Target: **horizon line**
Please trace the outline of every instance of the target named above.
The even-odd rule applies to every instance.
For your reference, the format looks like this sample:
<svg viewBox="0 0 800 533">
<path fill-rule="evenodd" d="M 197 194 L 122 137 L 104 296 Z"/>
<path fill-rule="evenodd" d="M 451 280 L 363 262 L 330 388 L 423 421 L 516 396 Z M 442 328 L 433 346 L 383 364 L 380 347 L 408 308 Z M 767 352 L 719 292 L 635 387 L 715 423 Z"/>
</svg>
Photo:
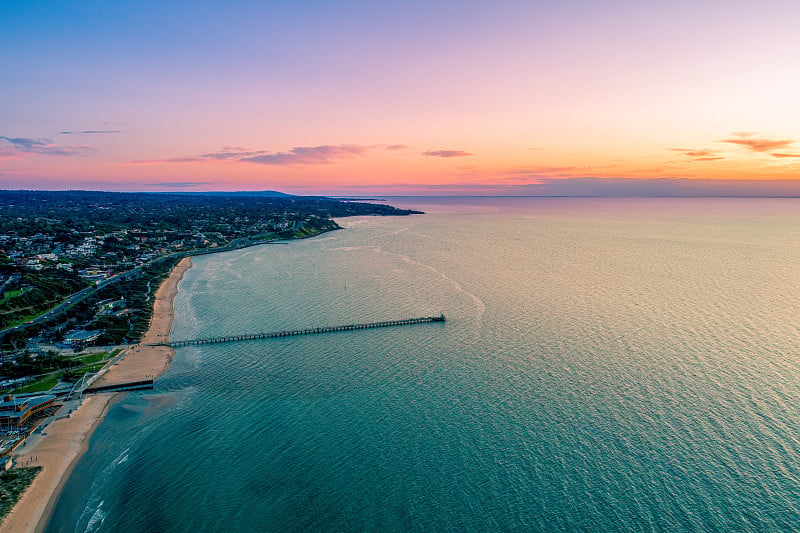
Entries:
<svg viewBox="0 0 800 533">
<path fill-rule="evenodd" d="M 306 197 L 322 197 L 343 200 L 356 200 L 363 201 L 390 198 L 730 198 L 793 199 L 800 198 L 800 194 L 789 195 L 769 194 L 545 194 L 539 195 L 523 194 L 382 194 L 357 196 L 337 194 L 296 194 L 273 190 L 247 190 L 225 191 L 214 190 L 196 191 L 179 191 L 145 190 L 126 191 L 102 189 L 0 189 L 0 193 L 9 192 L 71 192 L 129 194 L 197 195 L 205 195 L 210 194 L 223 195 L 260 194 L 272 193 L 277 197 L 287 196 Z"/>
</svg>

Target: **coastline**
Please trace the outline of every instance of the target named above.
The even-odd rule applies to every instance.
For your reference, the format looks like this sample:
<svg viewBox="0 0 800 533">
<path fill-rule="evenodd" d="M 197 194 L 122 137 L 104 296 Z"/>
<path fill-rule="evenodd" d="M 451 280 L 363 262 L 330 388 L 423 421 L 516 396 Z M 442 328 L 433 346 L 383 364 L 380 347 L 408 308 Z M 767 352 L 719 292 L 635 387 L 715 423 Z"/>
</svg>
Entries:
<svg viewBox="0 0 800 533">
<path fill-rule="evenodd" d="M 101 393 L 86 397 L 76 409 L 58 415 L 33 442 L 27 443 L 24 451 L 16 455 L 15 462 L 19 464 L 28 462 L 44 468 L 39 474 L 14 507 L 0 524 L 0 532 L 39 532 L 44 530 L 59 494 L 76 463 L 88 448 L 89 440 L 94 430 L 104 418 L 112 402 L 119 398 L 121 393 Z M 174 316 L 173 304 L 179 282 L 192 264 L 190 257 L 184 257 L 173 269 L 157 290 L 154 301 L 151 323 L 140 344 L 129 347 L 122 358 L 110 367 L 94 384 L 99 386 L 157 377 L 168 369 L 175 352 L 172 348 L 165 346 L 141 346 L 147 343 L 159 342 L 168 338 Z"/>
</svg>

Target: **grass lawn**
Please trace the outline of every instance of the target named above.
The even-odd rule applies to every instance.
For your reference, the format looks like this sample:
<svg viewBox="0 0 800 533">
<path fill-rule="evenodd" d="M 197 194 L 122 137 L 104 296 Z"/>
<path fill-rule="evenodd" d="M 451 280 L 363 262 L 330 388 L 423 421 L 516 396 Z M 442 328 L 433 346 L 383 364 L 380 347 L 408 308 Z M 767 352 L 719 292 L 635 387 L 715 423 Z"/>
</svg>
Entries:
<svg viewBox="0 0 800 533">
<path fill-rule="evenodd" d="M 111 355 L 107 352 L 103 352 L 99 353 L 91 354 L 84 356 L 80 357 L 80 361 L 85 365 L 96 363 L 108 359 Z"/>
<path fill-rule="evenodd" d="M 58 373 L 44 375 L 37 378 L 35 380 L 16 390 L 15 393 L 21 393 L 42 392 L 47 391 L 56 385 L 63 374 L 63 372 L 56 372 Z"/>
</svg>

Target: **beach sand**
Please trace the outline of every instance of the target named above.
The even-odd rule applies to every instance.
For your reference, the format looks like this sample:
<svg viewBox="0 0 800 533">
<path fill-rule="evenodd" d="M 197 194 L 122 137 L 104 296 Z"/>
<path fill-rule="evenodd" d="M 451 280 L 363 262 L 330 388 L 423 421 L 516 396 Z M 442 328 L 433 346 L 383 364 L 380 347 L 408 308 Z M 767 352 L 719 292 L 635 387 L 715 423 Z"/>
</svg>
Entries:
<svg viewBox="0 0 800 533">
<path fill-rule="evenodd" d="M 32 484 L 0 525 L 0 531 L 16 533 L 42 531 L 46 525 L 51 511 L 66 480 L 75 464 L 87 448 L 91 434 L 104 417 L 112 400 L 120 393 L 103 393 L 85 397 L 80 407 L 71 412 L 58 414 L 59 418 L 48 425 L 41 436 L 34 436 L 22 447 L 17 449 L 16 464 L 27 464 L 44 467 Z M 128 349 L 124 356 L 92 385 L 99 386 L 146 379 L 159 376 L 167 370 L 174 354 L 172 348 L 135 345 Z M 172 324 L 173 316 L 173 303 L 179 281 L 191 266 L 191 259 L 187 257 L 180 261 L 156 292 L 152 321 L 141 342 L 145 344 L 167 340 Z"/>
<path fill-rule="evenodd" d="M 96 387 L 141 380 L 161 375 L 167 370 L 174 354 L 174 350 L 167 346 L 143 346 L 144 344 L 161 342 L 168 340 L 173 318 L 173 304 L 177 291 L 177 287 L 184 274 L 191 266 L 191 258 L 187 257 L 178 264 L 159 288 L 155 297 L 153 315 L 150 327 L 143 337 L 140 344 L 130 348 L 127 355 L 114 365 L 102 376 L 91 385 Z"/>
</svg>

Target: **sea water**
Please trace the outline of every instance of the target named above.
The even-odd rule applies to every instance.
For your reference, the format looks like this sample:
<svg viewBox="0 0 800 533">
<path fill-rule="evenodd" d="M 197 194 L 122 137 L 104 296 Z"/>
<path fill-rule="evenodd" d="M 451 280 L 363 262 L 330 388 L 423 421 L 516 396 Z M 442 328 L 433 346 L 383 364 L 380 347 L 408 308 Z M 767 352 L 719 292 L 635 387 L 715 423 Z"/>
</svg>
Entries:
<svg viewBox="0 0 800 533">
<path fill-rule="evenodd" d="M 111 408 L 63 491 L 48 531 L 772 531 L 800 529 L 800 199 L 408 199 L 390 202 L 428 213 L 409 217 L 363 217 L 338 220 L 345 229 L 306 240 L 198 257 L 180 285 L 172 338 L 183 339 L 445 314 L 447 322 L 181 348 L 153 391 L 130 393 Z"/>
</svg>

